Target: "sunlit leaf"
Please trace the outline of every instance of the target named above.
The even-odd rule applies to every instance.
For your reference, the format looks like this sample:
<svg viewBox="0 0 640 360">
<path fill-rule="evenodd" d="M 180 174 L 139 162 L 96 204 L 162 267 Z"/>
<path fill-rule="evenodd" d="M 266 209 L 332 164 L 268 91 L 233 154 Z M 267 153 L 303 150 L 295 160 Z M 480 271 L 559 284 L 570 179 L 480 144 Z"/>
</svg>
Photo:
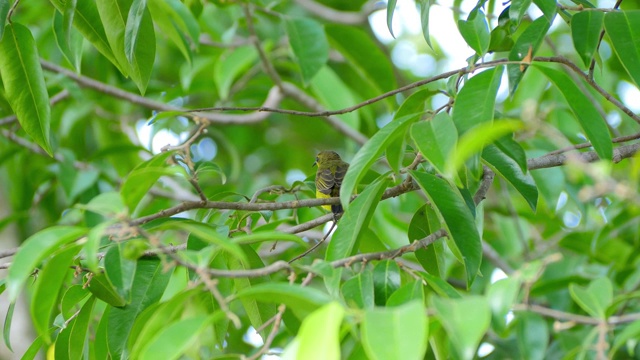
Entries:
<svg viewBox="0 0 640 360">
<path fill-rule="evenodd" d="M 21 24 L 15 22 L 5 26 L 5 32 L 0 43 L 0 68 L 0 74 L 4 87 L 6 97 L 16 115 L 21 126 L 30 137 L 51 156 L 53 155 L 50 140 L 50 124 L 51 120 L 49 98 L 44 80 L 43 72 L 39 62 L 39 57 L 35 41 L 29 29 Z"/>
</svg>

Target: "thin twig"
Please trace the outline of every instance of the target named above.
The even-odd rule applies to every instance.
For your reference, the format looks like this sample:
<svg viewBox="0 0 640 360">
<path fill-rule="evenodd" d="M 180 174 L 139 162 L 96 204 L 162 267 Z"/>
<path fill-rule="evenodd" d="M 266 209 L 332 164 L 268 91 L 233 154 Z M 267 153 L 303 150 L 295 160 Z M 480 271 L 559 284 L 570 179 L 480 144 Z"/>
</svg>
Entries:
<svg viewBox="0 0 640 360">
<path fill-rule="evenodd" d="M 325 241 L 334 229 L 336 225 L 336 221 L 334 221 L 331 227 L 327 233 L 322 237 L 323 238 L 310 248 L 288 261 L 290 264 L 304 257 L 315 250 L 318 247 Z"/>
<path fill-rule="evenodd" d="M 40 59 L 43 69 L 64 75 L 77 83 L 81 86 L 109 95 L 152 110 L 161 111 L 178 111 L 183 112 L 187 115 L 193 112 L 186 109 L 152 100 L 136 94 L 128 92 L 85 76 L 79 75 L 56 64 Z M 206 119 L 214 123 L 221 124 L 248 124 L 261 122 L 267 119 L 268 113 L 255 112 L 250 114 L 226 114 L 204 113 L 196 113 L 195 115 Z M 268 107 L 277 107 L 282 99 L 282 94 L 277 87 L 273 87 L 269 92 L 264 102 L 263 106 Z"/>
</svg>

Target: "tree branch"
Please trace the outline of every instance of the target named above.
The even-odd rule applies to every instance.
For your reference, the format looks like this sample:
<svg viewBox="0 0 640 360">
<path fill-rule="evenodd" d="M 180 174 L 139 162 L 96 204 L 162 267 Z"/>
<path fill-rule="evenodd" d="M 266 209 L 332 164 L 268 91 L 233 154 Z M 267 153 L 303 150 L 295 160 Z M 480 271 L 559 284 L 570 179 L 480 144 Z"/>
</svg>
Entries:
<svg viewBox="0 0 640 360">
<path fill-rule="evenodd" d="M 53 63 L 41 59 L 41 66 L 46 70 L 64 75 L 77 83 L 81 86 L 121 99 L 148 109 L 159 111 L 180 111 L 186 114 L 193 113 L 192 116 L 197 116 L 219 124 L 248 124 L 260 122 L 266 120 L 270 114 L 256 111 L 250 114 L 224 114 L 192 112 L 187 109 L 152 100 L 136 94 L 128 92 L 85 76 L 79 75 L 74 72 Z M 277 87 L 273 87 L 269 92 L 267 97 L 263 105 L 265 107 L 277 107 L 282 99 L 282 94 Z"/>
</svg>

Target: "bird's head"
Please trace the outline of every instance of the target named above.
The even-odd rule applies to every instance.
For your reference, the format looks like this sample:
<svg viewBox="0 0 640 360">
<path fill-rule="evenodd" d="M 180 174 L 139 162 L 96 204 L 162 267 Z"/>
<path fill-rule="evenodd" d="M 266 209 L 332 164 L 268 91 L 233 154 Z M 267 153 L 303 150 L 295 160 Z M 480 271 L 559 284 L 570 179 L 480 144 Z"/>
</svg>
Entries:
<svg viewBox="0 0 640 360">
<path fill-rule="evenodd" d="M 341 160 L 339 154 L 334 151 L 322 151 L 317 155 L 316 160 L 313 165 L 314 166 L 318 165 L 319 163 L 323 163 L 328 161 L 337 160 Z"/>
</svg>

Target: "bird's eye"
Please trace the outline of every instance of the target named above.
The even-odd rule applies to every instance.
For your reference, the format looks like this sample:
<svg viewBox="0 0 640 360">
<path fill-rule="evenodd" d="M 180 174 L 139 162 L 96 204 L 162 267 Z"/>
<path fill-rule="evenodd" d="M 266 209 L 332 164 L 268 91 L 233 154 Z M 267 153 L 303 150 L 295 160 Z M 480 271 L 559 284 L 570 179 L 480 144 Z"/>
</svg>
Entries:
<svg viewBox="0 0 640 360">
<path fill-rule="evenodd" d="M 319 159 L 317 156 L 315 160 L 317 163 L 319 160 Z"/>
</svg>

